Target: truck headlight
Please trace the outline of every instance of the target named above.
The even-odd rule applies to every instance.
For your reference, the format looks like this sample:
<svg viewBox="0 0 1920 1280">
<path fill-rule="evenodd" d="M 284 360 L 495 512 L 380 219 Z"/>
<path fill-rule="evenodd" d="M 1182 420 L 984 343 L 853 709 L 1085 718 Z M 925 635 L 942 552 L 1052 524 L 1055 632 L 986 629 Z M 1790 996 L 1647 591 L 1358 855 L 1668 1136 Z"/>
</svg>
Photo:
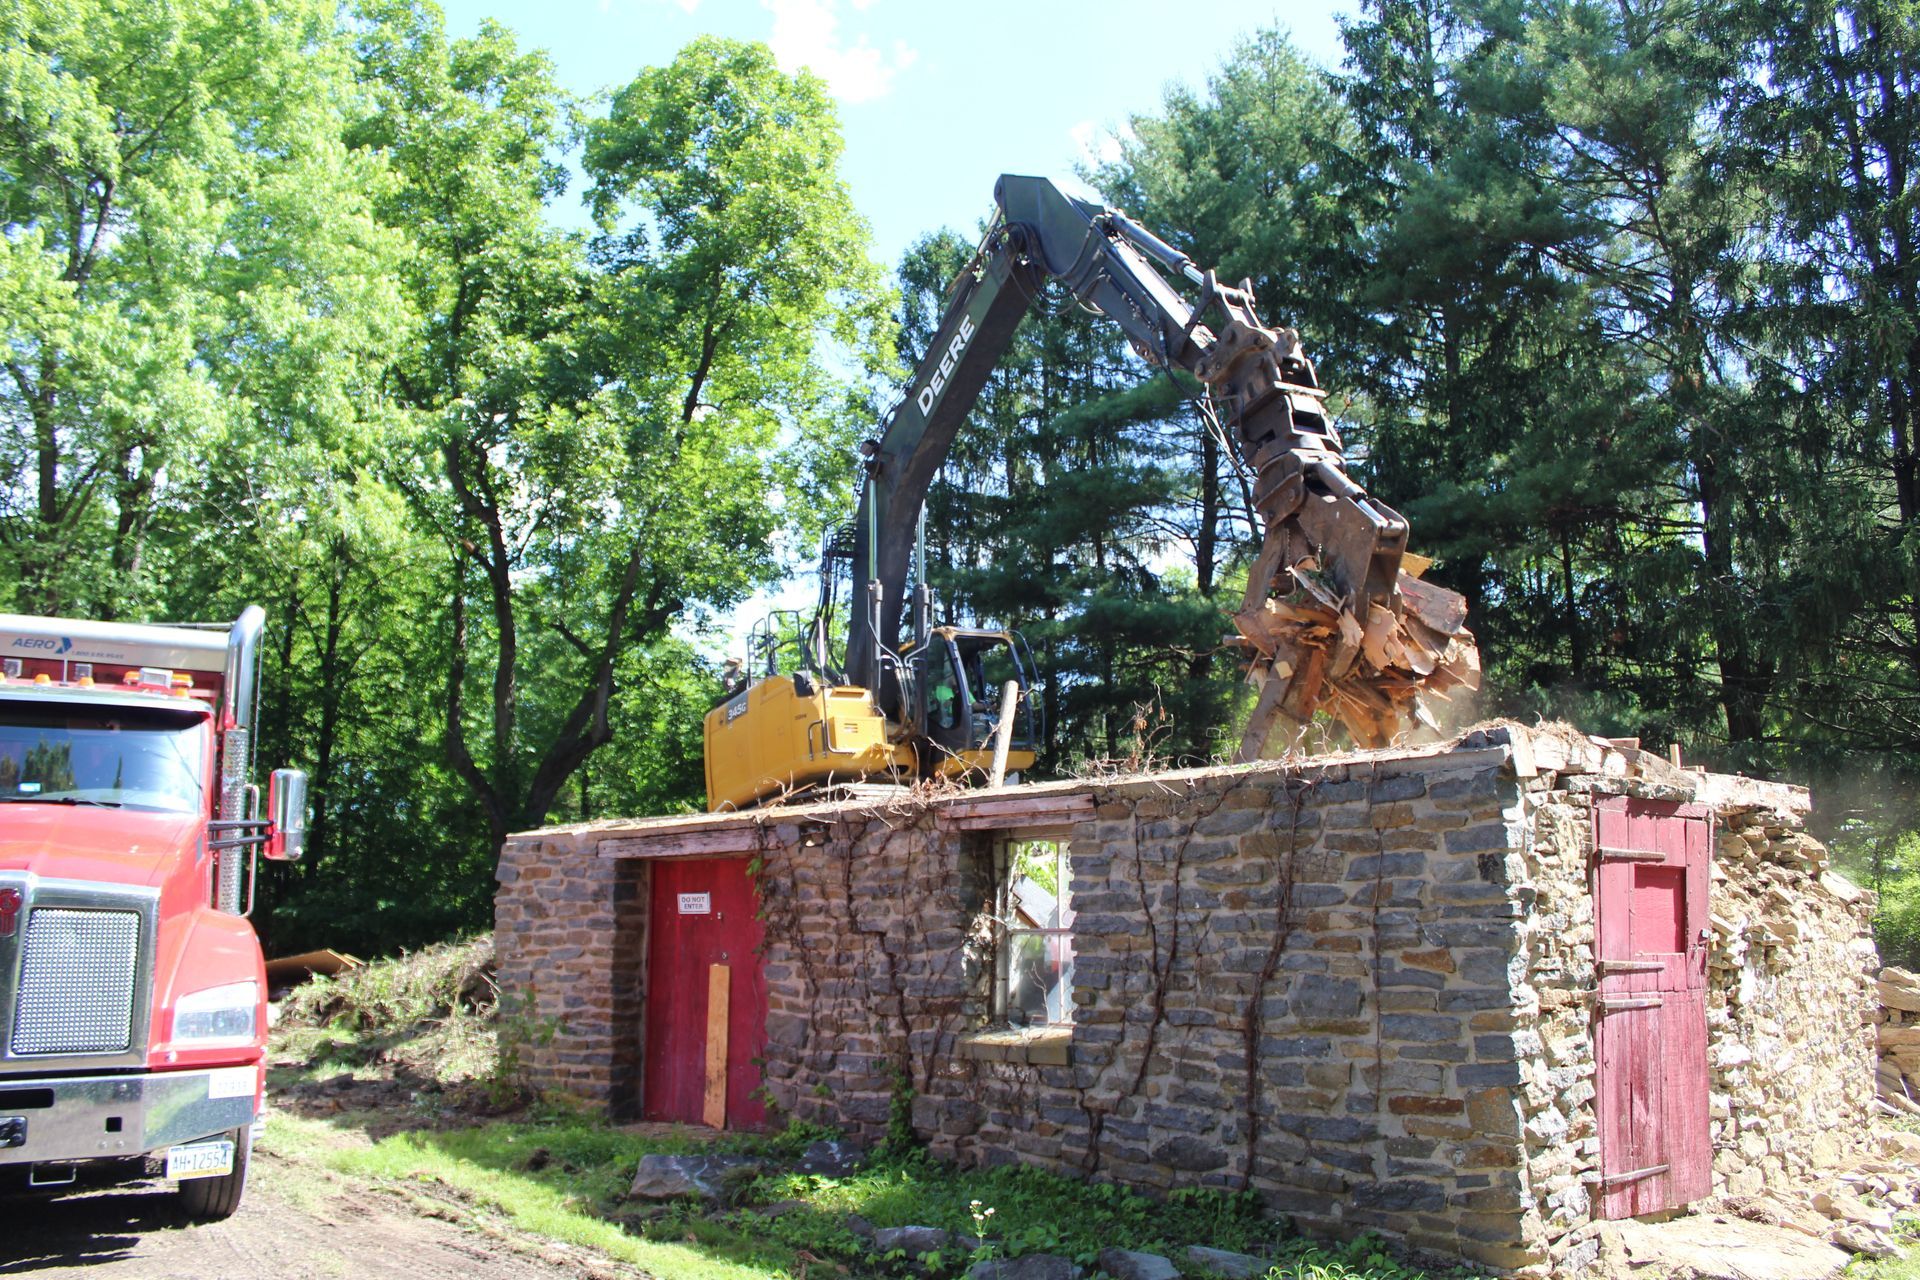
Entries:
<svg viewBox="0 0 1920 1280">
<path fill-rule="evenodd" d="M 173 1030 L 173 1042 L 202 1041 L 250 1041 L 255 1038 L 258 985 L 253 979 L 205 989 L 183 996 L 176 1002 Z"/>
</svg>

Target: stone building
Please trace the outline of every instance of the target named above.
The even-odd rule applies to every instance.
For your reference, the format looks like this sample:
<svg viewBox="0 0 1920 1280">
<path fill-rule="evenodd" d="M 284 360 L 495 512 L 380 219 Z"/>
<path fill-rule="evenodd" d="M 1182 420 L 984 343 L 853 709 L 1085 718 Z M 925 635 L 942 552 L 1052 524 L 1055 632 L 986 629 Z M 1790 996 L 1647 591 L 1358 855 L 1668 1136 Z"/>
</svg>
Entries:
<svg viewBox="0 0 1920 1280">
<path fill-rule="evenodd" d="M 538 1082 L 612 1113 L 741 1125 L 816 1119 L 868 1140 L 907 1124 L 941 1156 L 965 1162 L 1017 1161 L 1148 1188 L 1251 1188 L 1307 1230 L 1346 1236 L 1366 1228 L 1497 1267 L 1577 1274 L 1598 1248 L 1597 1223 L 1818 1176 L 1867 1128 L 1874 1095 L 1874 963 L 1865 895 L 1828 868 L 1824 849 L 1801 830 L 1809 801 L 1803 789 L 1681 769 L 1629 745 L 1501 723 L 1431 748 L 878 801 L 556 828 L 514 836 L 501 859 L 496 942 L 510 1022 Z"/>
</svg>

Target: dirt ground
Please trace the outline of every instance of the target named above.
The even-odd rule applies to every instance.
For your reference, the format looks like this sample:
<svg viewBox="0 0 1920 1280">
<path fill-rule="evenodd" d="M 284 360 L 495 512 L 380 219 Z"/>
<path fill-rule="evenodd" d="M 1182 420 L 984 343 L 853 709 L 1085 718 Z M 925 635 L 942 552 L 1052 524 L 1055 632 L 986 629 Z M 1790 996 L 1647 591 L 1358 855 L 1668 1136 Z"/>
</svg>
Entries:
<svg viewBox="0 0 1920 1280">
<path fill-rule="evenodd" d="M 179 1226 L 164 1185 L 98 1191 L 56 1199 L 0 1201 L 0 1275 L 103 1280 L 363 1280 L 388 1276 L 417 1280 L 635 1280 L 641 1273 L 586 1251 L 518 1235 L 471 1212 L 371 1188 L 327 1171 L 258 1151 L 241 1211 L 223 1224 Z"/>
</svg>

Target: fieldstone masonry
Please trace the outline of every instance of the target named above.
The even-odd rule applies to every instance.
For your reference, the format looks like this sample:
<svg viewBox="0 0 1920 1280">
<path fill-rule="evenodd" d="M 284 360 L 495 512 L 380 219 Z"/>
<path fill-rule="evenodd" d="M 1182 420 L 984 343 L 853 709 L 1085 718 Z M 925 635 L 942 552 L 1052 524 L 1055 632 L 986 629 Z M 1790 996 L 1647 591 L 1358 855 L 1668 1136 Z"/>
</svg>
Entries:
<svg viewBox="0 0 1920 1280">
<path fill-rule="evenodd" d="M 769 1007 L 765 1086 L 776 1113 L 829 1123 L 869 1142 L 904 1120 L 941 1156 L 964 1162 L 1018 1161 L 1148 1188 L 1251 1188 L 1307 1230 L 1346 1236 L 1367 1228 L 1496 1267 L 1578 1275 L 1601 1251 L 1591 1192 L 1599 1169 L 1591 1024 L 1595 979 L 1591 870 L 1595 797 L 1624 794 L 1705 804 L 1716 816 L 1708 1011 L 1715 1193 L 1730 1195 L 1835 1168 L 1866 1135 L 1874 1091 L 1874 962 L 1863 895 L 1826 867 L 1824 850 L 1799 829 L 1809 803 L 1800 789 L 1678 769 L 1650 755 L 1565 730 L 1494 724 L 1435 748 L 868 803 L 557 828 L 514 837 L 502 858 L 496 934 L 502 990 L 518 1000 L 519 1053 L 541 1084 L 619 1114 L 639 1106 L 647 858 L 653 853 L 731 850 L 759 860 Z M 1070 841 L 1076 969 L 1070 1033 L 1011 1033 L 990 1024 L 992 842 L 1006 834 L 1053 834 Z"/>
</svg>

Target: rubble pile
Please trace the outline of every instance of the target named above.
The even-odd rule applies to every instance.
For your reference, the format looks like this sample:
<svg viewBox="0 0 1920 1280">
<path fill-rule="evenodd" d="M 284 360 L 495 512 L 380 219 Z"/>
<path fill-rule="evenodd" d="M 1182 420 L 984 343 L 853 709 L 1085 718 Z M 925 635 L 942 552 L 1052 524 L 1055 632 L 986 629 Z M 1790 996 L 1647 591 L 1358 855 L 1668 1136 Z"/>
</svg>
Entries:
<svg viewBox="0 0 1920 1280">
<path fill-rule="evenodd" d="M 1876 1029 L 1879 1055 L 1876 1075 L 1879 1099 L 1884 1110 L 1893 1114 L 1920 1116 L 1920 974 L 1889 966 L 1879 971 L 1877 987 L 1882 1014 Z"/>
<path fill-rule="evenodd" d="M 1727 1198 L 1724 1211 L 1748 1220 L 1785 1228 L 1814 1239 L 1825 1241 L 1849 1253 L 1876 1258 L 1897 1257 L 1902 1250 L 1895 1233 L 1895 1216 L 1910 1217 L 1920 1205 L 1920 1134 L 1882 1128 L 1829 1178 L 1792 1188 L 1772 1187 L 1757 1195 Z"/>
</svg>

